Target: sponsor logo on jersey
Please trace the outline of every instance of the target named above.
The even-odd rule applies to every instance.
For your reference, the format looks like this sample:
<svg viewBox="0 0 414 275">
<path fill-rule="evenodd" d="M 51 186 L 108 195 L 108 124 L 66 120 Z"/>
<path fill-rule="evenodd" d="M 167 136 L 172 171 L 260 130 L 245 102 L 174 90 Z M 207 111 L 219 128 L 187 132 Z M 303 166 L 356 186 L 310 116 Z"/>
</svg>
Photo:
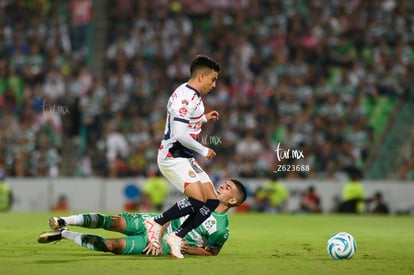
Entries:
<svg viewBox="0 0 414 275">
<path fill-rule="evenodd" d="M 204 206 L 199 209 L 199 210 L 201 214 L 201 215 L 205 216 L 209 216 L 211 212 L 209 208 L 206 206 Z"/>
<path fill-rule="evenodd" d="M 179 110 L 179 114 L 182 115 L 186 115 L 188 111 L 185 107 L 181 107 Z"/>
<path fill-rule="evenodd" d="M 189 169 L 189 173 L 188 173 L 190 177 L 194 178 L 196 175 L 194 171 L 190 170 Z"/>
</svg>

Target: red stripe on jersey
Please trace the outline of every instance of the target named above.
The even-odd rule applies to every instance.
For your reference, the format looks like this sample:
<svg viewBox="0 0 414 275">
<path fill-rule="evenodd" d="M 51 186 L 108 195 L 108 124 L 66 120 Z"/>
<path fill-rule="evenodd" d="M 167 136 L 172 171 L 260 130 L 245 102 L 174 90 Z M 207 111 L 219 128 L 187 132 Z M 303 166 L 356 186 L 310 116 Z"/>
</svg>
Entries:
<svg viewBox="0 0 414 275">
<path fill-rule="evenodd" d="M 172 155 L 169 151 L 167 154 L 167 157 L 172 157 Z"/>
<path fill-rule="evenodd" d="M 197 119 L 201 118 L 204 114 L 199 115 L 201 116 L 195 117 L 190 117 L 190 119 Z"/>
<path fill-rule="evenodd" d="M 197 139 L 198 138 L 198 134 L 190 134 L 190 135 L 193 139 Z"/>
<path fill-rule="evenodd" d="M 191 184 L 188 182 L 184 182 L 184 188 L 185 188 L 189 185 Z"/>
</svg>

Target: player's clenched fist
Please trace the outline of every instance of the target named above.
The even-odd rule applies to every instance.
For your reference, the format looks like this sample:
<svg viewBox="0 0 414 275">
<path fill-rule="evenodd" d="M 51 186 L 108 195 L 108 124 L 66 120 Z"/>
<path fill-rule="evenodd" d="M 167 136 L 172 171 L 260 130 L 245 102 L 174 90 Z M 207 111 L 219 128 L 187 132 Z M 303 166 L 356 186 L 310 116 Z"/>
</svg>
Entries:
<svg viewBox="0 0 414 275">
<path fill-rule="evenodd" d="M 212 111 L 206 114 L 206 117 L 207 121 L 213 120 L 217 120 L 219 119 L 219 115 L 218 111 L 214 111 L 216 110 Z"/>
<path fill-rule="evenodd" d="M 208 147 L 208 152 L 206 156 L 206 159 L 209 160 L 213 159 L 216 155 L 215 151 L 209 148 Z"/>
</svg>

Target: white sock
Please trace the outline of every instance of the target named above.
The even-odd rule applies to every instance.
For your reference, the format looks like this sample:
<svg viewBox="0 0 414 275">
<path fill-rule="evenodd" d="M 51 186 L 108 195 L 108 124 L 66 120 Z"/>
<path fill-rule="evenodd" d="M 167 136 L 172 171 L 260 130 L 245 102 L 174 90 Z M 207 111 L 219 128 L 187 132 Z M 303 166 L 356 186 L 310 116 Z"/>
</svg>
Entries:
<svg viewBox="0 0 414 275">
<path fill-rule="evenodd" d="M 62 234 L 62 237 L 77 244 L 77 245 L 82 246 L 82 243 L 81 238 L 82 234 L 80 233 L 75 232 L 67 230 L 63 230 L 61 234 Z"/>
<path fill-rule="evenodd" d="M 79 214 L 81 215 L 74 215 L 66 217 L 63 217 L 61 218 L 65 220 L 66 225 L 69 225 L 82 226 L 84 221 L 83 215 Z"/>
</svg>

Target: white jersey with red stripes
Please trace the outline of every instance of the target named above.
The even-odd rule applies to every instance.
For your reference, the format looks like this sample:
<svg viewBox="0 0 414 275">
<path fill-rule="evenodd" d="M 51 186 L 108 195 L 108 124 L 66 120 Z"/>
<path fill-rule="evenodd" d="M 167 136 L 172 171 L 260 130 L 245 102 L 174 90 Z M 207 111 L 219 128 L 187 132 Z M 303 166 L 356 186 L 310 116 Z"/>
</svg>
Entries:
<svg viewBox="0 0 414 275">
<path fill-rule="evenodd" d="M 205 154 L 208 149 L 197 141 L 199 135 L 202 127 L 202 123 L 206 121 L 205 114 L 204 116 L 205 107 L 199 92 L 195 89 L 186 83 L 183 83 L 175 90 L 168 100 L 167 111 L 166 125 L 164 133 L 164 137 L 160 147 L 160 154 L 165 157 L 184 157 L 189 158 L 194 157 L 197 153 L 201 154 Z M 175 135 L 174 126 L 176 122 L 180 123 L 184 123 L 188 125 L 186 129 L 188 135 L 193 138 L 192 147 L 194 148 L 191 149 L 178 142 Z"/>
</svg>

